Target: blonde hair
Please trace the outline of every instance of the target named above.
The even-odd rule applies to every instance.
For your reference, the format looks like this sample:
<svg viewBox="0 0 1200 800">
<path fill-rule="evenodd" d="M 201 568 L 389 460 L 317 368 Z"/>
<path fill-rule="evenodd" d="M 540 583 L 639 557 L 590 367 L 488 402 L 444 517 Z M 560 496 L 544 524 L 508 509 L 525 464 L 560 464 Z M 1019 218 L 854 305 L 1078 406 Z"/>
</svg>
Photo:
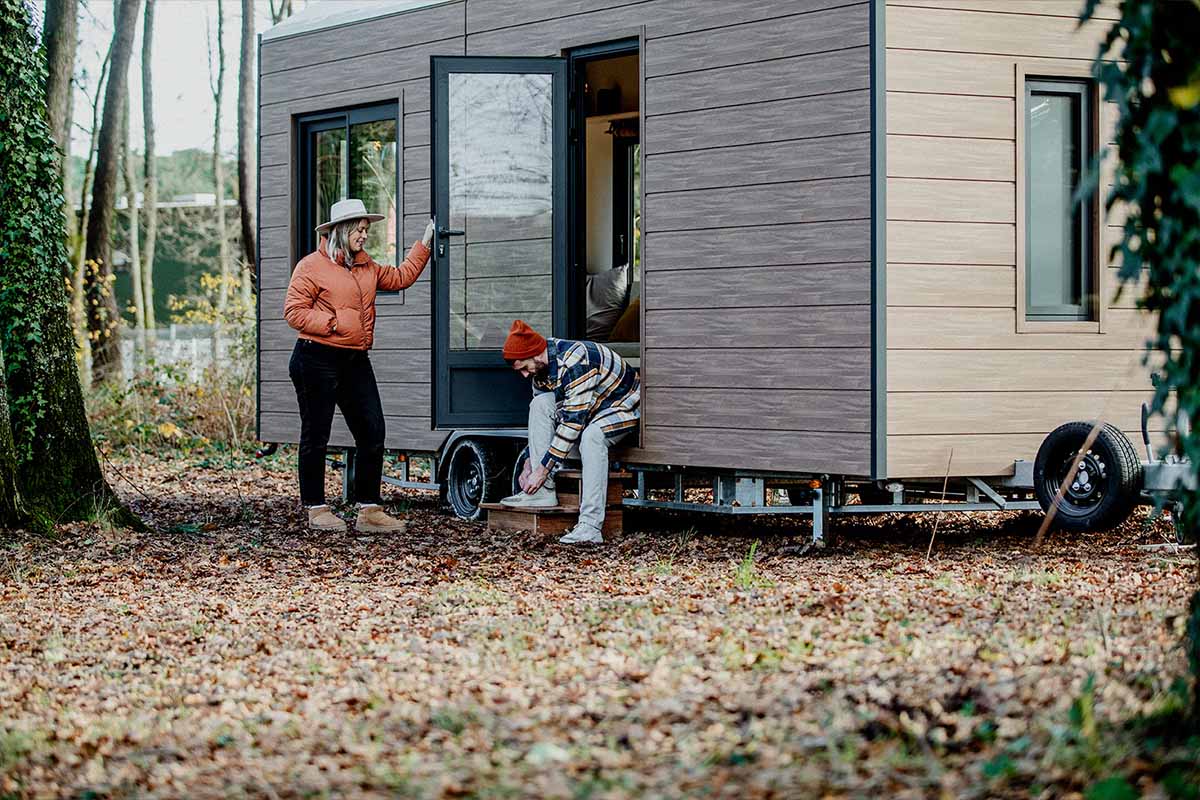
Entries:
<svg viewBox="0 0 1200 800">
<path fill-rule="evenodd" d="M 342 222 L 333 226 L 329 233 L 328 248 L 328 256 L 336 263 L 341 255 L 345 252 L 345 261 L 348 265 L 353 263 L 353 259 L 349 251 L 348 243 L 349 235 L 361 223 L 363 219 L 354 219 Z"/>
</svg>

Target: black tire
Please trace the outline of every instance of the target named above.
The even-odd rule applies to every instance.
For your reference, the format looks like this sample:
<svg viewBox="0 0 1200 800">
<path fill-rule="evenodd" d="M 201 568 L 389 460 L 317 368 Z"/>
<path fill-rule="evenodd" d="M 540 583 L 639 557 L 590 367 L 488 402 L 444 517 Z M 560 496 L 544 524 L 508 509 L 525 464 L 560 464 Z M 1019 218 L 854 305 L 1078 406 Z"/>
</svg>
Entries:
<svg viewBox="0 0 1200 800">
<path fill-rule="evenodd" d="M 465 439 L 457 442 L 450 455 L 447 467 L 445 497 L 450 507 L 459 518 L 470 520 L 478 519 L 482 513 L 481 504 L 496 501 L 502 497 L 505 486 L 503 461 L 487 443 L 473 439 Z"/>
<path fill-rule="evenodd" d="M 512 468 L 511 485 L 511 495 L 519 494 L 522 490 L 519 484 L 519 479 L 525 464 L 529 458 L 529 451 L 527 446 L 520 448 Z"/>
<path fill-rule="evenodd" d="M 891 505 L 893 502 L 893 496 L 892 492 L 872 484 L 865 484 L 857 487 L 853 492 L 857 494 L 862 505 Z"/>
<path fill-rule="evenodd" d="M 1105 423 L 1082 460 L 1074 481 L 1068 486 L 1054 516 L 1053 524 L 1056 528 L 1074 532 L 1085 532 L 1107 530 L 1124 522 L 1138 503 L 1143 483 L 1143 469 L 1135 448 L 1118 428 Z M 1048 513 L 1075 458 L 1093 428 L 1093 422 L 1069 422 L 1050 432 L 1039 449 L 1034 466 L 1034 488 L 1043 511 Z"/>
</svg>

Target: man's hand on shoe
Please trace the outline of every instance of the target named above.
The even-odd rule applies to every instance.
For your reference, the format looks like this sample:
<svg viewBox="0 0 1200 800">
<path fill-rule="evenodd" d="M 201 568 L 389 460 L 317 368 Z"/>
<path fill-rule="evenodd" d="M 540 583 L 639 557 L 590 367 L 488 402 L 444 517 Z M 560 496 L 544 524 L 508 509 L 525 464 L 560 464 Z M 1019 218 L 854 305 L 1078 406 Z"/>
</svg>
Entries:
<svg viewBox="0 0 1200 800">
<path fill-rule="evenodd" d="M 531 472 L 528 478 L 525 482 L 524 489 L 526 493 L 532 494 L 542 487 L 548 477 L 548 469 L 539 463 Z"/>
</svg>

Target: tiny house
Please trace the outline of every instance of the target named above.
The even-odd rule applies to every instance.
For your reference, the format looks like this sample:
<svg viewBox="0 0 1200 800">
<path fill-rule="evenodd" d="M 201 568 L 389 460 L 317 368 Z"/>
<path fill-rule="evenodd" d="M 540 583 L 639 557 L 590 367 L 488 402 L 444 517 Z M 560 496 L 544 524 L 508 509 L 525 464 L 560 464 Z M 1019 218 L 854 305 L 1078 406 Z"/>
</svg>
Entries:
<svg viewBox="0 0 1200 800">
<path fill-rule="evenodd" d="M 849 496 L 903 504 L 948 477 L 965 507 L 1028 507 L 1038 487 L 1066 474 L 1061 462 L 1032 469 L 1049 433 L 1072 420 L 1108 419 L 1088 484 L 1076 479 L 1081 526 L 1112 522 L 1087 511 L 1116 490 L 1129 508 L 1142 488 L 1139 458 L 1125 467 L 1151 380 L 1139 359 L 1154 320 L 1135 308 L 1132 291 L 1115 300 L 1116 266 L 1108 257 L 1122 220 L 1103 209 L 1107 180 L 1082 204 L 1072 200 L 1081 177 L 1109 140 L 1115 119 L 1089 72 L 1115 11 L 1102 5 L 1097 20 L 1079 27 L 1075 0 L 760 0 L 749 4 L 716 0 L 400 0 L 316 5 L 262 34 L 259 47 L 259 437 L 266 442 L 298 442 L 299 417 L 286 366 L 295 338 L 281 314 L 292 266 L 317 245 L 313 228 L 339 198 L 357 196 L 388 218 L 372 227 L 368 252 L 392 264 L 433 215 L 438 224 L 433 263 L 409 291 L 380 296 L 373 362 L 380 385 L 391 450 L 435 455 L 439 481 L 462 516 L 503 492 L 521 446 L 529 389 L 500 359 L 500 346 L 511 319 L 521 317 L 550 335 L 604 341 L 640 369 L 644 388 L 640 440 L 613 456 L 639 475 L 639 503 L 682 507 L 685 481 L 714 480 L 722 510 L 768 512 L 771 482 L 814 499 L 815 509 L 849 509 Z M 653 487 L 674 484 L 674 500 L 652 501 Z M 339 417 L 331 445 L 353 444 Z M 1079 441 L 1050 455 L 1071 462 Z M 1137 472 L 1105 485 L 1111 471 Z"/>
</svg>

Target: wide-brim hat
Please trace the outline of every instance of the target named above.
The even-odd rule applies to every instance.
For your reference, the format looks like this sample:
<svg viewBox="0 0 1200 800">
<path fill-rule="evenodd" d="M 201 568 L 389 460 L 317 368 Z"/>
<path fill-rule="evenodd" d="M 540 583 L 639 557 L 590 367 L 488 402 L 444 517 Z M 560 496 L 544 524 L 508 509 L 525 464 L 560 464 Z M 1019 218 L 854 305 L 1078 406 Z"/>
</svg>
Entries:
<svg viewBox="0 0 1200 800">
<path fill-rule="evenodd" d="M 366 218 L 370 223 L 385 219 L 385 215 L 379 214 L 367 213 L 364 203 L 358 199 L 346 199 L 334 203 L 330 211 L 330 220 L 319 225 L 314 229 L 319 232 L 323 232 L 342 222 Z"/>
</svg>

